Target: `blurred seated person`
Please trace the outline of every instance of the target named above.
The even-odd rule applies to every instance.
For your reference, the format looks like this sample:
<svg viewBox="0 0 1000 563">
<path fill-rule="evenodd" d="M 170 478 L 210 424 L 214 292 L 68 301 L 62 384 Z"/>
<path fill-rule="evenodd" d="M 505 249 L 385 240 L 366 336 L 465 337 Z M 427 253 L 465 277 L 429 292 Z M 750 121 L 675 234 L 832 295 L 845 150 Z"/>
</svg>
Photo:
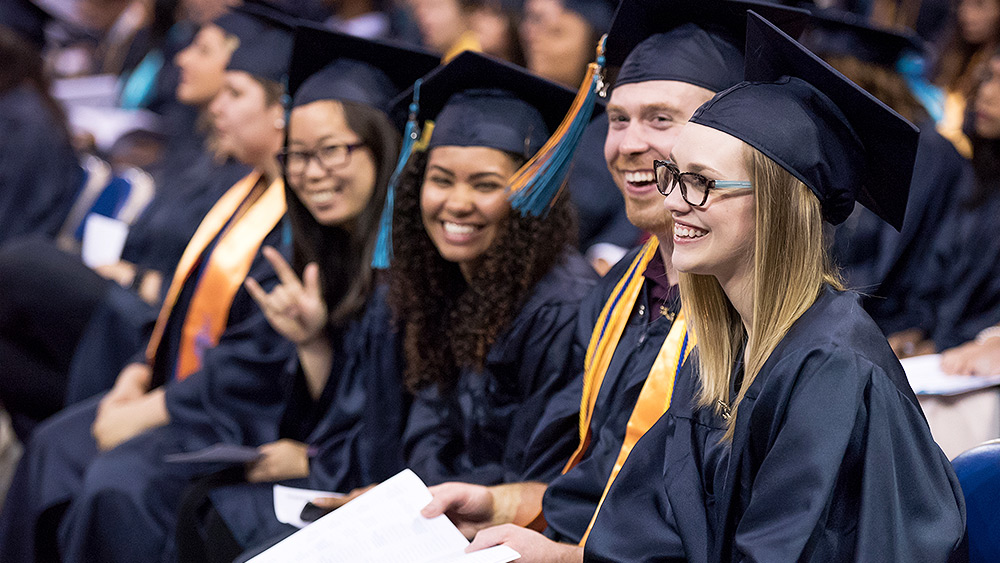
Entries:
<svg viewBox="0 0 1000 563">
<path fill-rule="evenodd" d="M 470 17 L 473 9 L 472 0 L 407 0 L 420 34 L 421 42 L 430 51 L 441 54 L 444 62 L 449 61 L 463 51 L 482 51 L 482 45 L 472 29 Z"/>
<path fill-rule="evenodd" d="M 974 111 L 968 124 L 973 150 L 973 180 L 966 190 L 951 195 L 955 200 L 952 211 L 940 229 L 931 260 L 921 275 L 923 279 L 916 304 L 918 322 L 909 328 L 891 335 L 890 342 L 900 357 L 943 351 L 974 340 L 981 331 L 995 324 L 1000 317 L 1000 198 L 1000 54 L 995 54 L 988 62 L 987 69 L 974 101 Z"/>
<path fill-rule="evenodd" d="M 269 10 L 242 8 L 252 20 L 238 33 L 241 43 L 228 62 L 223 88 L 210 106 L 218 134 L 238 158 L 255 169 L 232 186 L 210 210 L 189 243 L 177 267 L 151 334 L 132 362 L 119 371 L 113 366 L 93 366 L 97 370 L 113 370 L 118 373 L 111 390 L 68 408 L 39 428 L 26 446 L 0 518 L 0 560 L 9 561 L 44 560 L 57 556 L 69 561 L 149 560 L 155 557 L 141 552 L 138 542 L 127 541 L 95 546 L 97 522 L 82 537 L 61 531 L 64 514 L 68 527 L 91 516 L 88 493 L 95 491 L 93 479 L 107 479 L 128 487 L 130 475 L 115 473 L 115 455 L 139 455 L 145 443 L 131 440 L 145 432 L 159 430 L 170 422 L 172 409 L 198 390 L 204 378 L 219 377 L 216 366 L 239 366 L 241 361 L 270 362 L 269 370 L 277 372 L 288 358 L 287 342 L 273 331 L 243 285 L 249 275 L 267 292 L 278 282 L 260 247 L 280 245 L 284 236 L 285 190 L 276 156 L 284 139 L 283 79 L 291 52 L 291 29 Z M 168 490 L 157 489 L 147 494 L 169 494 Z M 117 449 L 128 442 L 137 449 Z M 114 346 L 118 343 L 109 339 L 104 346 Z"/>
<path fill-rule="evenodd" d="M 617 3 L 610 0 L 525 0 L 524 15 L 520 25 L 520 35 L 528 69 L 545 78 L 575 89 L 579 87 L 589 64 L 594 59 L 598 41 L 608 31 Z"/>
<path fill-rule="evenodd" d="M 917 52 L 922 45 L 914 34 L 871 26 L 859 17 L 840 11 L 827 10 L 814 12 L 809 30 L 803 37 L 804 44 L 855 83 L 870 92 L 921 129 L 915 167 L 910 185 L 903 230 L 898 232 L 863 206 L 857 205 L 849 218 L 836 228 L 831 253 L 844 278 L 846 286 L 864 294 L 864 307 L 887 335 L 913 326 L 917 308 L 917 287 L 923 282 L 932 252 L 949 211 L 971 177 L 971 167 L 949 142 L 937 133 L 928 114 L 909 88 L 897 65 L 902 58 Z"/>
<path fill-rule="evenodd" d="M 965 157 L 970 157 L 972 153 L 970 141 L 963 126 L 969 103 L 976 87 L 977 74 L 1000 44 L 1000 0 L 951 0 L 953 15 L 947 40 L 937 59 L 932 77 L 933 83 L 943 89 L 945 94 L 944 115 L 939 121 L 938 130 L 944 137 L 948 138 Z"/>
<path fill-rule="evenodd" d="M 11 13 L 4 12 L 0 21 L 0 60 L 5 61 L 0 67 L 0 129 L 3 133 L 0 143 L 0 243 L 35 234 L 49 239 L 57 234 L 85 180 L 85 173 L 72 146 L 63 109 L 49 93 L 50 86 L 39 51 L 38 36 L 31 38 L 6 25 L 7 19 L 22 21 L 15 6 Z"/>
<path fill-rule="evenodd" d="M 11 413 L 19 436 L 26 438 L 33 425 L 63 407 L 74 354 L 96 312 L 106 312 L 121 325 L 112 331 L 105 322 L 90 329 L 106 339 L 109 332 L 128 336 L 141 330 L 144 323 L 153 321 L 170 276 L 206 213 L 230 187 L 249 172 L 249 167 L 228 155 L 235 152 L 227 136 L 209 136 L 207 118 L 199 152 L 174 170 L 158 188 L 156 196 L 130 228 L 120 261 L 90 270 L 77 256 L 62 251 L 45 238 L 20 239 L 0 247 L 0 363 L 6 367 L 0 378 L 0 399 Z M 182 71 L 177 93 L 177 98 L 207 114 L 207 107 L 222 87 L 225 68 L 238 42 L 236 34 L 249 24 L 248 16 L 235 13 L 223 16 L 200 30 L 191 46 L 178 53 L 177 62 Z M 90 345 L 82 347 L 81 355 L 121 354 L 118 368 L 133 352 L 122 339 L 116 347 Z M 81 358 L 77 363 L 90 364 Z"/>
</svg>

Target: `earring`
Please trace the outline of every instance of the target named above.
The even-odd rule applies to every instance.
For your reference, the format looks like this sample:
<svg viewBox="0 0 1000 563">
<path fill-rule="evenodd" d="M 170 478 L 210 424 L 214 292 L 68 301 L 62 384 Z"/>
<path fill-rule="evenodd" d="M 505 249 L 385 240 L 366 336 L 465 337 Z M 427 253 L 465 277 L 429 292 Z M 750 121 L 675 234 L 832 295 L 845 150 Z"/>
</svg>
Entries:
<svg viewBox="0 0 1000 563">
<path fill-rule="evenodd" d="M 286 124 L 284 119 L 282 118 L 277 118 L 274 123 L 274 127 L 279 130 L 285 129 L 284 128 Z"/>
</svg>

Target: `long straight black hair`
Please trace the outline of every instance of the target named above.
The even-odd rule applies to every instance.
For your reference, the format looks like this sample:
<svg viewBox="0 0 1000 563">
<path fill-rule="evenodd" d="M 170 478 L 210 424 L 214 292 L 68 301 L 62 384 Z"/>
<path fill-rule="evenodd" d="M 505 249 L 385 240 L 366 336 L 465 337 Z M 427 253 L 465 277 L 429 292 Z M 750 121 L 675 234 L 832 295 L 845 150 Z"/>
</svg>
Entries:
<svg viewBox="0 0 1000 563">
<path fill-rule="evenodd" d="M 362 310 L 374 286 L 374 273 L 371 263 L 378 233 L 380 215 L 385 202 L 388 183 L 397 160 L 402 136 L 383 112 L 363 104 L 346 101 L 334 101 L 342 105 L 348 126 L 359 136 L 363 144 L 371 151 L 376 168 L 374 193 L 350 230 L 340 226 L 325 226 L 318 223 L 290 188 L 286 176 L 285 186 L 289 220 L 292 232 L 293 268 L 301 275 L 306 263 L 315 262 L 319 265 L 321 287 L 329 312 L 328 327 L 340 326 Z"/>
</svg>

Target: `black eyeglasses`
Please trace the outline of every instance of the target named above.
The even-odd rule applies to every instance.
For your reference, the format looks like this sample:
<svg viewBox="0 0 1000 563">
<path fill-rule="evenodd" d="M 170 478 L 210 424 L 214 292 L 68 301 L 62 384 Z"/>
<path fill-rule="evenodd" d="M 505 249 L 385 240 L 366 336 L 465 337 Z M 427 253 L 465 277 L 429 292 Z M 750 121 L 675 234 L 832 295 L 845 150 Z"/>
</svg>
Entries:
<svg viewBox="0 0 1000 563">
<path fill-rule="evenodd" d="M 299 176 L 305 172 L 311 160 L 315 158 L 323 169 L 328 172 L 347 165 L 353 152 L 365 144 L 358 141 L 358 143 L 321 146 L 314 150 L 295 150 L 283 149 L 278 155 L 279 162 L 284 168 L 286 173 L 290 176 Z"/>
<path fill-rule="evenodd" d="M 663 195 L 668 196 L 678 184 L 682 198 L 690 205 L 698 207 L 704 206 L 707 201 L 709 192 L 713 189 L 729 189 L 733 188 L 746 189 L 752 189 L 752 183 L 747 181 L 736 181 L 714 180 L 709 179 L 700 174 L 689 172 L 681 173 L 674 163 L 664 160 L 654 160 L 654 169 L 658 191 Z"/>
</svg>

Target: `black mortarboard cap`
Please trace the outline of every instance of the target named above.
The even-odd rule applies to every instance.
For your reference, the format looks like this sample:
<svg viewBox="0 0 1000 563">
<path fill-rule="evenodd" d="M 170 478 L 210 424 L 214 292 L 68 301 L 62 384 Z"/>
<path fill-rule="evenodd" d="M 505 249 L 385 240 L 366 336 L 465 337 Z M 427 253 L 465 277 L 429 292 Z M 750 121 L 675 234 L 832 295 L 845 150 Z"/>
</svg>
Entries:
<svg viewBox="0 0 1000 563">
<path fill-rule="evenodd" d="M 48 14 L 28 0 L 4 0 L 0 6 L 0 26 L 8 27 L 39 50 L 45 46 L 44 27 L 49 18 Z"/>
<path fill-rule="evenodd" d="M 232 9 L 232 13 L 250 16 L 246 18 L 226 18 L 220 25 L 225 31 L 239 39 L 239 45 L 232 55 L 226 70 L 244 71 L 254 76 L 281 83 L 287 74 L 292 49 L 294 21 L 291 17 L 264 4 L 248 2 Z"/>
<path fill-rule="evenodd" d="M 743 77 L 743 47 L 745 43 L 746 13 L 749 8 L 763 14 L 794 36 L 798 36 L 805 27 L 809 13 L 803 10 L 769 3 L 728 0 L 624 0 L 619 6 L 607 38 L 605 53 L 608 67 L 620 67 L 615 84 L 619 85 L 654 80 L 668 80 L 686 82 L 718 92 L 740 82 Z"/>
<path fill-rule="evenodd" d="M 608 32 L 618 3 L 618 0 L 563 0 L 563 4 L 565 9 L 579 14 L 600 36 Z"/>
<path fill-rule="evenodd" d="M 573 102 L 575 93 L 567 88 L 532 74 L 522 68 L 484 54 L 466 51 L 444 66 L 437 68 L 424 78 L 419 90 L 419 121 L 433 120 L 435 124 L 429 143 L 430 147 L 446 145 L 459 146 L 485 146 L 529 157 L 538 151 L 560 124 Z M 410 106 L 412 89 L 397 98 L 396 106 L 402 110 Z"/>
<path fill-rule="evenodd" d="M 902 225 L 918 140 L 918 129 L 890 108 L 856 85 L 772 24 L 751 11 L 748 18 L 746 57 L 746 81 L 718 94 L 696 111 L 690 121 L 719 130 L 742 140 L 760 151 L 804 183 L 819 198 L 825 220 L 837 225 L 850 215 L 857 200 L 898 230 Z"/>
<path fill-rule="evenodd" d="M 424 51 L 399 45 L 356 37 L 307 24 L 301 24 L 296 30 L 288 83 L 294 106 L 304 105 L 319 100 L 332 99 L 362 103 L 390 113 L 392 100 L 419 78 L 439 65 L 439 57 Z"/>
<path fill-rule="evenodd" d="M 839 10 L 830 9 L 813 11 L 809 27 L 800 41 L 808 48 L 822 57 L 833 55 L 848 55 L 863 61 L 893 68 L 900 57 L 906 53 L 922 51 L 922 42 L 914 33 L 887 29 L 873 26 L 860 16 Z"/>
</svg>

